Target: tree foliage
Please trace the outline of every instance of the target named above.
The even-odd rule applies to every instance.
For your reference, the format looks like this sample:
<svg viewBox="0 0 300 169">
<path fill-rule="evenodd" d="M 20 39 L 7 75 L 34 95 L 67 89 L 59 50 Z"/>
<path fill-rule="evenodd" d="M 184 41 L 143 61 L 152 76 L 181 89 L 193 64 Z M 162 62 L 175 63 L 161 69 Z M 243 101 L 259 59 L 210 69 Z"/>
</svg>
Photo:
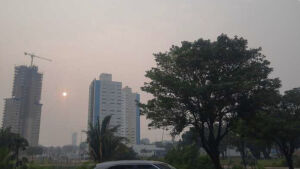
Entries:
<svg viewBox="0 0 300 169">
<path fill-rule="evenodd" d="M 249 135 L 266 141 L 271 141 L 275 143 L 283 154 L 290 169 L 294 169 L 293 162 L 293 155 L 295 151 L 300 145 L 300 88 L 294 88 L 296 89 L 289 90 L 284 93 L 284 95 L 278 95 L 276 104 L 270 106 L 262 112 L 256 114 L 256 116 L 253 120 L 247 121 L 243 121 L 248 127 L 245 132 Z"/>
<path fill-rule="evenodd" d="M 222 140 L 232 128 L 234 122 L 240 118 L 252 116 L 253 112 L 257 109 L 264 106 L 265 102 L 261 101 L 262 96 L 270 95 L 269 93 L 276 93 L 280 85 L 279 79 L 272 79 L 267 76 L 273 71 L 269 66 L 270 62 L 266 60 L 264 55 L 260 53 L 261 49 L 249 49 L 247 45 L 247 40 L 236 37 L 231 39 L 225 35 L 220 35 L 215 42 L 207 40 L 200 39 L 194 42 L 182 42 L 182 46 L 172 46 L 169 52 L 155 54 L 155 59 L 157 66 L 146 72 L 145 76 L 151 80 L 143 86 L 142 90 L 151 94 L 155 97 L 147 102 L 147 104 L 142 104 L 142 113 L 152 120 L 150 126 L 159 128 L 165 126 L 172 128 L 172 133 L 177 134 L 181 133 L 185 127 L 194 127 L 198 133 L 203 147 L 214 163 L 217 169 L 222 168 L 220 163 L 219 154 L 219 147 Z"/>
<path fill-rule="evenodd" d="M 213 168 L 213 165 L 210 159 L 206 156 L 201 156 L 199 152 L 199 147 L 194 144 L 189 144 L 191 145 L 178 145 L 167 152 L 166 156 L 165 157 L 166 162 L 177 168 L 182 169 L 192 169 L 190 168 L 197 169 L 209 169 Z"/>
<path fill-rule="evenodd" d="M 1 128 L 0 131 L 0 152 L 1 160 L 0 165 L 5 166 L 4 168 L 10 169 L 10 167 L 22 167 L 25 161 L 27 160 L 23 159 L 19 160 L 19 155 L 20 151 L 24 151 L 28 146 L 28 143 L 26 139 L 22 137 L 17 134 L 11 132 L 10 129 L 11 128 Z M 11 164 L 14 162 L 15 160 L 15 164 Z"/>
<path fill-rule="evenodd" d="M 111 116 L 106 116 L 102 122 L 101 128 L 100 126 L 99 119 L 96 125 L 91 124 L 89 125 L 89 129 L 87 132 L 87 141 L 89 145 L 89 148 L 90 154 L 94 161 L 99 162 L 100 162 L 117 159 L 120 158 L 125 158 L 118 153 L 129 153 L 132 151 L 129 149 L 122 143 L 126 141 L 125 137 L 121 137 L 114 135 L 117 130 L 119 126 L 111 127 L 109 125 L 111 118 Z M 131 156 L 127 156 L 131 159 L 132 153 Z"/>
<path fill-rule="evenodd" d="M 12 169 L 14 165 L 13 164 L 13 160 L 12 155 L 8 148 L 2 147 L 0 147 L 0 168 L 3 169 Z"/>
<path fill-rule="evenodd" d="M 196 128 L 190 128 L 190 129 L 182 134 L 181 139 L 179 142 L 179 144 L 184 145 L 190 145 L 195 144 L 195 147 L 196 145 L 199 149 L 201 146 L 201 142 L 198 132 L 194 129 Z"/>
</svg>

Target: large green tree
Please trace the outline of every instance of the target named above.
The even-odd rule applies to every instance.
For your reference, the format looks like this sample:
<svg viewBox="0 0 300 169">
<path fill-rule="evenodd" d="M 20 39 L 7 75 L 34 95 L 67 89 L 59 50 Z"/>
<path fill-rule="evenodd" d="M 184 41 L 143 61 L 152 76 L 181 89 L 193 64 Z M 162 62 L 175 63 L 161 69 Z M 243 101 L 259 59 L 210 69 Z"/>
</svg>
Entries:
<svg viewBox="0 0 300 169">
<path fill-rule="evenodd" d="M 277 92 L 281 82 L 277 79 L 272 79 L 268 77 L 272 70 L 269 66 L 270 62 L 266 60 L 260 48 L 254 49 L 249 49 L 247 45 L 247 40 L 238 37 L 230 38 L 226 35 L 222 34 L 214 41 L 200 39 L 194 42 L 182 42 L 182 46 L 172 46 L 169 52 L 154 54 L 157 66 L 146 72 L 146 77 L 150 79 L 141 89 L 153 95 L 153 99 L 149 100 L 146 104 L 141 104 L 142 112 L 147 118 L 152 120 L 149 126 L 156 127 L 167 127 L 172 128 L 172 134 L 180 134 L 187 127 L 194 127 L 198 133 L 203 147 L 211 159 L 214 164 L 216 169 L 222 168 L 219 156 L 220 154 L 219 147 L 222 140 L 232 128 L 233 122 L 242 117 L 249 117 L 257 109 L 264 106 L 265 102 L 261 102 L 258 98 L 271 92 Z"/>
<path fill-rule="evenodd" d="M 256 117 L 249 121 L 244 122 L 248 127 L 247 133 L 253 137 L 267 141 L 271 141 L 275 143 L 278 147 L 285 158 L 289 169 L 294 169 L 293 160 L 293 155 L 296 149 L 300 147 L 300 88 L 296 88 L 287 91 L 282 95 L 278 95 L 279 101 L 277 105 L 267 108 L 266 110 L 256 114 Z"/>
</svg>

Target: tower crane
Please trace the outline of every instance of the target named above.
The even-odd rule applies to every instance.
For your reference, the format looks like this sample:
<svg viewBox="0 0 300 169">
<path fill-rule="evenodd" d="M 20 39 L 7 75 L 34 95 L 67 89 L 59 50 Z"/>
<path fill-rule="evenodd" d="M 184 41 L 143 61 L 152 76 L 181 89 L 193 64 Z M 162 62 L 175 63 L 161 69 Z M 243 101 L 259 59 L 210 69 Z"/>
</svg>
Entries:
<svg viewBox="0 0 300 169">
<path fill-rule="evenodd" d="M 32 53 L 23 52 L 25 53 L 23 54 L 30 56 L 31 58 L 31 66 L 33 66 L 33 59 L 36 58 L 37 58 L 49 61 L 50 62 L 53 60 L 46 58 L 38 56 Z"/>
</svg>

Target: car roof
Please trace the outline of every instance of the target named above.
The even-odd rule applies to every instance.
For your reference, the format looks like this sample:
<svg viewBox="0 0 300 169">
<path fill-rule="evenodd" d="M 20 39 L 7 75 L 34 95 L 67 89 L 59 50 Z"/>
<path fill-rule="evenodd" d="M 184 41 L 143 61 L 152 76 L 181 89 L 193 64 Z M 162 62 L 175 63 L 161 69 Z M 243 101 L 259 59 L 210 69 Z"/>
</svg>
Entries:
<svg viewBox="0 0 300 169">
<path fill-rule="evenodd" d="M 100 163 L 96 165 L 96 168 L 101 168 L 99 167 L 104 168 L 111 167 L 117 165 L 130 165 L 145 164 L 163 164 L 163 162 L 156 161 L 140 160 L 123 160 L 119 161 L 112 161 Z"/>
</svg>

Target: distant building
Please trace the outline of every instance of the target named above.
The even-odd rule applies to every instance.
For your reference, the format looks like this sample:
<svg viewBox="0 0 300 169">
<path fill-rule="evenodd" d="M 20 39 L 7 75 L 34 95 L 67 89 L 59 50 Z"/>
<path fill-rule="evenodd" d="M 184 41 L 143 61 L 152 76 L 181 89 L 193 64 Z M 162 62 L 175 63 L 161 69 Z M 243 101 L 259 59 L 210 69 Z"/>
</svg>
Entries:
<svg viewBox="0 0 300 169">
<path fill-rule="evenodd" d="M 77 132 L 74 132 L 72 135 L 72 146 L 77 146 Z"/>
<path fill-rule="evenodd" d="M 148 138 L 144 138 L 140 140 L 140 144 L 149 145 L 150 144 L 150 140 Z"/>
<path fill-rule="evenodd" d="M 166 152 L 166 150 L 167 149 L 158 147 L 155 145 L 145 145 L 142 144 L 138 145 L 134 145 L 132 146 L 133 150 L 137 153 L 139 157 L 161 157 L 165 156 Z"/>
<path fill-rule="evenodd" d="M 93 80 L 90 85 L 89 89 L 89 93 L 88 124 L 96 125 L 99 119 L 100 127 L 104 118 L 109 115 L 113 115 L 110 122 L 110 127 L 119 126 L 118 130 L 116 133 L 116 135 L 128 138 L 130 144 L 139 144 L 140 136 L 140 114 L 139 109 L 137 103 L 140 99 L 139 94 L 133 93 L 129 87 L 122 88 L 122 83 L 120 82 L 112 81 L 112 74 L 101 73 L 99 80 Z"/>
<path fill-rule="evenodd" d="M 132 93 L 132 89 L 127 86 L 126 87 L 122 89 L 122 110 L 124 114 L 125 118 L 125 135 L 131 144 L 140 144 L 140 112 L 139 108 L 138 103 L 140 100 L 140 95 L 136 93 Z"/>
<path fill-rule="evenodd" d="M 12 98 L 6 98 L 5 101 L 3 121 L 3 127 L 6 128 L 10 127 L 12 132 L 19 134 L 28 140 L 30 146 L 37 146 L 39 140 L 40 122 L 42 105 L 40 102 L 42 85 L 42 81 L 43 75 L 38 72 L 38 67 L 34 66 L 15 66 L 15 74 L 12 93 Z"/>
</svg>

